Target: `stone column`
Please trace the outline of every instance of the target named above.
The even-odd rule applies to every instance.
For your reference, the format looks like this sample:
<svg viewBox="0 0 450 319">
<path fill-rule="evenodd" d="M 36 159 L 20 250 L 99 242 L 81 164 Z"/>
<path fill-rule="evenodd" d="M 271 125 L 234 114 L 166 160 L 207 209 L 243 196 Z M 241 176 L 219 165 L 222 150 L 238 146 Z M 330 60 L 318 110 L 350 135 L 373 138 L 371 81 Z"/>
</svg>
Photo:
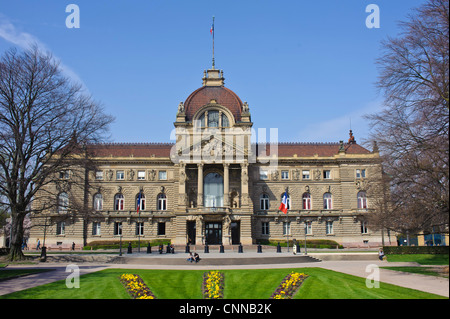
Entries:
<svg viewBox="0 0 450 319">
<path fill-rule="evenodd" d="M 223 201 L 224 207 L 229 207 L 230 204 L 229 201 L 229 163 L 224 163 L 224 192 Z"/>
<path fill-rule="evenodd" d="M 189 206 L 188 203 L 188 199 L 186 189 L 186 170 L 185 168 L 186 164 L 182 162 L 180 162 L 179 179 L 179 205 L 185 208 Z"/>
<path fill-rule="evenodd" d="M 198 189 L 197 194 L 198 194 L 197 201 L 197 205 L 198 207 L 202 207 L 203 205 L 203 165 L 205 164 L 199 163 L 201 164 L 197 164 L 198 170 L 198 186 L 197 184 Z"/>
<path fill-rule="evenodd" d="M 248 205 L 248 196 L 249 198 L 248 189 L 248 164 L 246 163 L 242 163 L 241 166 L 241 202 L 243 206 L 244 206 Z"/>
</svg>

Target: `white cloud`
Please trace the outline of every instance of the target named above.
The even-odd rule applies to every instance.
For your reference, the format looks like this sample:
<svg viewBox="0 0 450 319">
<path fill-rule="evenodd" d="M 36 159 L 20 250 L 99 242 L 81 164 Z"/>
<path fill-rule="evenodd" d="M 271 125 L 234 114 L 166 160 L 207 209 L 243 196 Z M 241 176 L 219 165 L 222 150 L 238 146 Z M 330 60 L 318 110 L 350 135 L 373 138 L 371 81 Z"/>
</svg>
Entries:
<svg viewBox="0 0 450 319">
<path fill-rule="evenodd" d="M 363 107 L 354 111 L 336 118 L 320 122 L 315 122 L 302 127 L 297 136 L 298 136 L 297 140 L 304 142 L 339 142 L 339 140 L 347 141 L 349 137 L 349 130 L 351 128 L 358 143 L 362 142 L 362 140 L 367 138 L 369 133 L 369 124 L 367 120 L 362 117 L 365 115 L 379 111 L 381 108 L 381 101 L 374 101 L 368 103 Z"/>
<path fill-rule="evenodd" d="M 43 52 L 51 52 L 45 44 L 41 42 L 38 38 L 33 35 L 29 33 L 18 30 L 5 16 L 0 13 L 0 37 L 9 42 L 25 50 L 30 48 L 35 45 Z M 87 92 L 87 89 L 80 77 L 69 67 L 61 62 L 61 60 L 53 55 L 54 61 L 58 61 L 61 69 L 64 74 L 73 81 L 82 85 Z"/>
</svg>

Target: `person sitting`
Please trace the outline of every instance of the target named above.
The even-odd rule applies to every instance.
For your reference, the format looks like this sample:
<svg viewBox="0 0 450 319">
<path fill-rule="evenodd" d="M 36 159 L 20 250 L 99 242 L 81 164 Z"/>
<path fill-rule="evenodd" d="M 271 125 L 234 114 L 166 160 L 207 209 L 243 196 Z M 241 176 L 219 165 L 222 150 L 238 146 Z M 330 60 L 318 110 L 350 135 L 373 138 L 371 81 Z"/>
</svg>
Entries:
<svg viewBox="0 0 450 319">
<path fill-rule="evenodd" d="M 189 261 L 192 263 L 194 261 L 194 257 L 191 251 L 190 253 L 190 257 L 186 260 Z"/>
<path fill-rule="evenodd" d="M 196 263 L 200 261 L 200 257 L 199 257 L 198 253 L 195 252 L 194 255 L 194 259 Z"/>
<path fill-rule="evenodd" d="M 382 261 L 384 259 L 384 255 L 385 256 L 382 248 L 380 248 L 378 255 L 379 253 L 379 259 Z"/>
</svg>

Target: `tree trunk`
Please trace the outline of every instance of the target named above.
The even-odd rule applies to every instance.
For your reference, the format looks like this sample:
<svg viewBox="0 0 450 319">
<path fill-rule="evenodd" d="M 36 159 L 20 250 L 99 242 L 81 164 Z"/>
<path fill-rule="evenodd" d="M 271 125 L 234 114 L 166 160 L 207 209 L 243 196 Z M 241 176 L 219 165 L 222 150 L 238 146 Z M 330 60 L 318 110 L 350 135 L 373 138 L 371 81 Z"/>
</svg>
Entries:
<svg viewBox="0 0 450 319">
<path fill-rule="evenodd" d="M 9 259 L 12 261 L 19 260 L 24 260 L 25 257 L 22 251 L 23 237 L 24 230 L 23 225 L 25 215 L 17 212 L 12 212 L 11 235 L 11 247 L 9 255 Z"/>
</svg>

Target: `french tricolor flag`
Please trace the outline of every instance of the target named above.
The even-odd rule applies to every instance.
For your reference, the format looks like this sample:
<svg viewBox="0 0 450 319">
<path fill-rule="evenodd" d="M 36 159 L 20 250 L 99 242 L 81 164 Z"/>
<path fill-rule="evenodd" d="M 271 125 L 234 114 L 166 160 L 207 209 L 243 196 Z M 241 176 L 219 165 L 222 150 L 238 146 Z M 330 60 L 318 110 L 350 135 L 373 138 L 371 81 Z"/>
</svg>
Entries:
<svg viewBox="0 0 450 319">
<path fill-rule="evenodd" d="M 285 192 L 282 197 L 281 203 L 279 207 L 279 211 L 280 209 L 283 213 L 287 214 L 288 207 L 287 206 L 287 192 Z"/>
<path fill-rule="evenodd" d="M 139 192 L 137 200 L 137 213 L 139 213 L 141 204 L 141 192 Z"/>
</svg>

